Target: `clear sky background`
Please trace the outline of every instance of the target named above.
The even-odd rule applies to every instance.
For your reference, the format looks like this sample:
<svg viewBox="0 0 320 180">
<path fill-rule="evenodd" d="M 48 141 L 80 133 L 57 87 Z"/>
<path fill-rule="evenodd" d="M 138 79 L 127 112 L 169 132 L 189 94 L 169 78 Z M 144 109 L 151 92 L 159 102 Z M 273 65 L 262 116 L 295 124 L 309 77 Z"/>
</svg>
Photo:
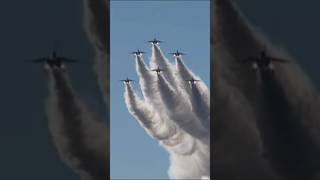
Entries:
<svg viewBox="0 0 320 180">
<path fill-rule="evenodd" d="M 204 80 L 209 86 L 210 76 L 210 10 L 209 1 L 203 2 L 180 2 L 176 1 L 172 2 L 163 2 L 159 1 L 153 2 L 147 1 L 137 2 L 120 2 L 112 1 L 111 4 L 111 70 L 111 137 L 111 178 L 115 179 L 119 178 L 128 178 L 145 179 L 158 178 L 168 179 L 167 171 L 169 166 L 169 158 L 167 153 L 159 146 L 157 141 L 151 139 L 130 114 L 126 108 L 123 95 L 124 91 L 124 86 L 119 80 L 128 77 L 132 79 L 138 80 L 135 69 L 135 57 L 128 53 L 140 48 L 148 53 L 143 56 L 148 65 L 151 54 L 151 45 L 145 41 L 150 40 L 155 37 L 165 42 L 160 45 L 162 50 L 170 61 L 174 62 L 174 58 L 167 53 L 177 50 L 187 53 L 184 57 L 185 64 Z M 135 91 L 141 91 L 138 82 L 133 84 Z"/>
</svg>

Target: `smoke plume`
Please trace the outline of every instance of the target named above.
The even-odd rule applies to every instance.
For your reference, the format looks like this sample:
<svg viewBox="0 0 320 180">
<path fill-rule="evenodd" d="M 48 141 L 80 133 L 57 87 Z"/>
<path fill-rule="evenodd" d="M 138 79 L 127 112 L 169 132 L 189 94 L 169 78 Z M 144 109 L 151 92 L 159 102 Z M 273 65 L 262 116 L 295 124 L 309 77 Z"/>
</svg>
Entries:
<svg viewBox="0 0 320 180">
<path fill-rule="evenodd" d="M 213 35 L 211 41 L 213 54 L 212 59 L 213 63 L 212 76 L 215 85 L 214 92 L 215 96 L 214 107 L 214 155 L 218 160 L 213 161 L 216 173 L 214 178 L 221 179 L 230 179 L 235 177 L 243 179 L 316 179 L 320 168 L 319 145 L 319 113 L 316 109 L 320 104 L 318 92 L 297 63 L 283 50 L 272 45 L 262 33 L 257 31 L 243 16 L 232 0 L 213 0 L 212 13 L 212 27 L 211 31 Z M 265 46 L 269 56 L 290 60 L 290 63 L 274 63 L 272 69 L 263 69 L 253 70 L 251 66 L 239 62 L 243 59 L 254 56 L 258 56 Z M 239 150 L 234 153 L 233 149 Z M 234 172 L 229 174 L 226 172 Z"/>
<path fill-rule="evenodd" d="M 163 54 L 159 46 L 152 44 L 152 55 L 150 61 L 150 67 L 147 66 L 140 55 L 136 55 L 136 68 L 143 96 L 143 100 L 134 93 L 130 83 L 125 83 L 125 101 L 129 111 L 148 134 L 153 138 L 158 141 L 163 148 L 166 149 L 170 156 L 170 161 L 169 176 L 173 179 L 198 179 L 210 177 L 210 123 L 209 106 L 210 98 L 207 87 L 202 81 L 198 84 L 188 83 L 191 77 L 198 79 L 182 62 L 176 64 L 176 68 Z M 163 72 L 156 73 L 150 70 L 158 67 L 163 69 Z M 199 110 L 204 107 L 202 114 Z"/>
<path fill-rule="evenodd" d="M 83 102 L 76 96 L 70 84 L 69 79 L 64 71 L 57 69 L 51 69 L 49 72 L 49 94 L 47 110 L 50 131 L 61 158 L 66 162 L 68 166 L 72 168 L 85 180 L 92 180 L 105 179 L 107 174 L 105 166 L 106 159 L 105 152 L 103 152 L 104 146 L 103 128 L 98 122 L 93 119 Z"/>
<path fill-rule="evenodd" d="M 49 95 L 47 109 L 47 113 L 50 131 L 55 145 L 62 160 L 80 176 L 83 180 L 103 180 L 109 178 L 109 169 L 108 165 L 109 159 L 109 119 L 101 123 L 94 119 L 85 105 L 76 94 L 67 75 L 67 69 L 51 67 L 48 68 L 49 81 Z M 109 114 L 109 27 L 109 5 L 107 0 L 83 0 L 84 10 L 84 29 L 89 40 L 95 52 L 94 67 L 98 83 L 102 93 L 104 101 L 106 118 Z"/>
</svg>

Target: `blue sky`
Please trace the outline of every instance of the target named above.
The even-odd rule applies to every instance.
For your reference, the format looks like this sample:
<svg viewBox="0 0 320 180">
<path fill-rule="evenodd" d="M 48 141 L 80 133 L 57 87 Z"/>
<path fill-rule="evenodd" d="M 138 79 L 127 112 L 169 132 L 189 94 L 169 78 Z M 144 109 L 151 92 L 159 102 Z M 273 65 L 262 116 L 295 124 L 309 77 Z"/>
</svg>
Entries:
<svg viewBox="0 0 320 180">
<path fill-rule="evenodd" d="M 144 59 L 148 64 L 151 54 L 151 50 L 150 46 L 146 41 L 156 37 L 161 40 L 165 41 L 161 46 L 163 52 L 167 54 L 178 49 L 187 54 L 184 58 L 185 64 L 204 80 L 209 86 L 210 70 L 210 46 L 209 42 L 210 32 L 210 10 L 209 1 L 193 2 L 163 2 L 159 1 L 153 2 L 148 1 L 138 2 L 121 2 L 111 1 L 111 38 L 110 42 L 111 46 L 111 53 L 110 57 L 111 69 L 110 85 L 111 89 L 111 108 L 110 137 L 111 141 L 110 148 L 111 152 L 110 169 L 112 179 L 124 179 L 129 178 L 144 179 L 157 178 L 168 179 L 167 173 L 169 165 L 169 158 L 167 152 L 158 145 L 158 142 L 149 137 L 136 121 L 129 113 L 125 106 L 123 94 L 124 91 L 123 84 L 118 81 L 127 77 L 138 80 L 135 70 L 135 65 L 134 56 L 128 53 L 140 48 L 148 53 L 144 55 Z M 132 84 L 136 90 L 140 92 L 139 84 Z M 166 56 L 172 61 L 175 60 L 170 55 Z"/>
</svg>

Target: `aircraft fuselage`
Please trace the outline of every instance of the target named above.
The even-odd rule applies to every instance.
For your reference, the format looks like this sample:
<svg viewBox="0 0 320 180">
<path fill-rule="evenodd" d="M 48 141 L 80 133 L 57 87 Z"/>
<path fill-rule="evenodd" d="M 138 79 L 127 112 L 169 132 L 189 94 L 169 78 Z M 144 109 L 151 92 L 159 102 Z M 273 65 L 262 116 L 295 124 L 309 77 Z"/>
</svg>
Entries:
<svg viewBox="0 0 320 180">
<path fill-rule="evenodd" d="M 58 58 L 60 57 L 52 57 L 48 59 L 46 63 L 51 67 L 56 67 L 61 68 L 63 64 L 63 62 Z"/>
<path fill-rule="evenodd" d="M 258 67 L 261 68 L 270 68 L 271 62 L 271 61 L 270 57 L 267 56 L 265 52 L 263 52 L 261 53 L 259 58 L 257 58 L 255 62 Z"/>
</svg>

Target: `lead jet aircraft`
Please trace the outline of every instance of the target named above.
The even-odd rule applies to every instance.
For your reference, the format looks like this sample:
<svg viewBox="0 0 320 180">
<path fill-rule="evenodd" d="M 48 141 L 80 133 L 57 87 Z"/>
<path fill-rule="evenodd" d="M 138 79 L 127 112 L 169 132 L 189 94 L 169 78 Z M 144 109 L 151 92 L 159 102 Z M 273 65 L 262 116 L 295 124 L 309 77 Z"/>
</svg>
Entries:
<svg viewBox="0 0 320 180">
<path fill-rule="evenodd" d="M 273 68 L 273 64 L 274 62 L 279 63 L 288 63 L 289 61 L 287 60 L 274 57 L 268 55 L 266 51 L 266 49 L 265 49 L 261 51 L 258 56 L 254 57 L 250 57 L 242 60 L 241 62 L 244 63 L 252 63 L 253 68 L 256 69 L 258 68 L 263 69 L 271 69 Z"/>
<path fill-rule="evenodd" d="M 60 56 L 58 56 L 56 51 L 53 51 L 51 55 L 47 57 L 44 57 L 36 59 L 31 60 L 32 63 L 45 63 L 52 68 L 64 68 L 64 63 L 74 63 L 78 61 L 68 58 Z"/>
<path fill-rule="evenodd" d="M 157 40 L 155 37 L 154 39 L 147 42 L 154 44 L 159 44 L 163 42 L 164 41 Z"/>
</svg>

